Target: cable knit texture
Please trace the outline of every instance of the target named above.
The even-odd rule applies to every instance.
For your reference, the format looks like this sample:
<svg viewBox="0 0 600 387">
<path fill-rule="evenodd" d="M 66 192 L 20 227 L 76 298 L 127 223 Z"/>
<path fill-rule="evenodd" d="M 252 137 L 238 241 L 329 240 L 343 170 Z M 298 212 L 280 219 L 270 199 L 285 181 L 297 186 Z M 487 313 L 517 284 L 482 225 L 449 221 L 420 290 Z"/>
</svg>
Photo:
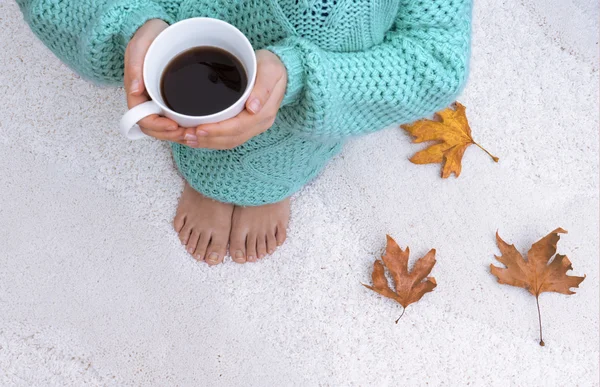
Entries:
<svg viewBox="0 0 600 387">
<path fill-rule="evenodd" d="M 314 177 L 341 148 L 346 138 L 379 130 L 394 123 L 404 123 L 427 116 L 451 103 L 461 91 L 467 79 L 469 61 L 472 0 L 17 0 L 31 28 L 59 58 L 88 79 L 105 84 L 122 83 L 124 49 L 134 32 L 149 19 L 160 18 L 170 23 L 196 16 L 219 18 L 236 26 L 249 38 L 255 49 L 268 49 L 280 57 L 288 72 L 288 84 L 284 100 L 273 127 L 233 150 L 192 149 L 175 143 L 172 147 L 175 161 L 183 176 L 196 190 L 216 200 L 244 205 L 258 205 L 280 201 L 294 193 Z"/>
</svg>

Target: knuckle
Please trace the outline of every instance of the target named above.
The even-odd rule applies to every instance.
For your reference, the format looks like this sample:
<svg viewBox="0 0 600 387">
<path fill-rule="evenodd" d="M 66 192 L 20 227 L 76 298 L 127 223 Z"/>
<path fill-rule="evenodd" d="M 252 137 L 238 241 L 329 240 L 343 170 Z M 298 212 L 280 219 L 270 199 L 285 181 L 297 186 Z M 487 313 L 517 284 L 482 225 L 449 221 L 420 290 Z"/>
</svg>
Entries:
<svg viewBox="0 0 600 387">
<path fill-rule="evenodd" d="M 131 63 L 125 66 L 125 73 L 127 73 L 128 77 L 132 77 L 130 76 L 136 77 L 141 75 L 143 71 L 143 67 L 138 64 L 131 64 Z"/>
<path fill-rule="evenodd" d="M 147 134 L 155 131 L 151 126 L 146 123 L 148 122 L 139 122 L 138 125 L 143 132 Z"/>
<path fill-rule="evenodd" d="M 140 120 L 138 123 L 139 126 L 142 127 L 146 128 L 146 129 L 150 130 L 152 125 L 151 126 L 151 121 L 147 118 Z"/>
<path fill-rule="evenodd" d="M 265 125 L 269 128 L 274 125 L 276 119 L 276 115 L 273 114 L 269 114 L 264 121 Z"/>
</svg>

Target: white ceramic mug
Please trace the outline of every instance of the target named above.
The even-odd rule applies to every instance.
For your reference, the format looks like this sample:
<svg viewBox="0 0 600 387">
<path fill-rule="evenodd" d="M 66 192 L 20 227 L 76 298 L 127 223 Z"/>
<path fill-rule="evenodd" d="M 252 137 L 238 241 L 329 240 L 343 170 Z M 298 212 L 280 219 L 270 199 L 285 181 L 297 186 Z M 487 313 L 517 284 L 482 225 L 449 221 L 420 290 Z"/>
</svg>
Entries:
<svg viewBox="0 0 600 387">
<path fill-rule="evenodd" d="M 143 75 L 145 87 L 152 101 L 138 105 L 128 111 L 122 118 L 120 122 L 120 132 L 131 140 L 147 137 L 138 126 L 137 122 L 149 115 L 156 114 L 167 117 L 178 123 L 181 127 L 193 127 L 201 124 L 218 122 L 234 117 L 242 111 L 254 85 L 256 74 L 256 59 L 254 50 L 245 35 L 235 27 L 230 24 L 220 20 L 211 18 L 191 18 L 173 24 L 159 34 L 148 49 L 143 66 Z M 178 113 L 167 107 L 162 97 L 160 89 L 161 78 L 164 70 L 171 60 L 183 51 L 200 46 L 209 46 L 221 48 L 236 56 L 244 67 L 248 80 L 248 84 L 244 93 L 235 103 L 224 110 L 210 115 L 202 116 L 191 116 Z"/>
</svg>

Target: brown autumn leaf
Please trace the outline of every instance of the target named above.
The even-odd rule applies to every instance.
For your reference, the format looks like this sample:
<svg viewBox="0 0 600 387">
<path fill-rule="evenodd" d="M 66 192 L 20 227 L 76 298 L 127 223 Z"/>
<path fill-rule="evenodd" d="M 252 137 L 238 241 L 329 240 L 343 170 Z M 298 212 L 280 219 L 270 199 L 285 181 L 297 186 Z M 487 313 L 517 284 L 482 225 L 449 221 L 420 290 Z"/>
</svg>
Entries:
<svg viewBox="0 0 600 387">
<path fill-rule="evenodd" d="M 404 309 L 401 315 L 396 322 L 402 317 L 407 306 L 420 300 L 425 293 L 430 292 L 437 286 L 435 278 L 428 276 L 436 262 L 435 257 L 435 249 L 431 249 L 426 255 L 418 260 L 414 265 L 413 270 L 409 273 L 408 268 L 409 248 L 403 251 L 394 240 L 391 236 L 387 235 L 386 253 L 382 257 L 383 263 L 379 260 L 375 260 L 372 275 L 373 286 L 362 284 L 366 287 L 386 297 L 393 299 L 402 305 Z M 396 291 L 394 291 L 390 288 L 385 274 L 384 265 L 390 271 Z"/>
<path fill-rule="evenodd" d="M 417 153 L 409 160 L 416 164 L 443 163 L 442 174 L 442 178 L 448 178 L 453 172 L 457 178 L 461 172 L 461 163 L 464 152 L 470 145 L 474 144 L 486 152 L 496 163 L 500 160 L 491 154 L 473 140 L 470 127 L 465 113 L 466 109 L 461 103 L 455 101 L 456 109 L 447 108 L 437 113 L 436 116 L 439 120 L 433 120 L 423 119 L 410 124 L 400 125 L 414 137 L 413 143 L 419 143 L 427 141 L 436 141 L 438 142 Z"/>
<path fill-rule="evenodd" d="M 550 260 L 556 252 L 558 242 L 560 238 L 559 233 L 568 233 L 560 227 L 532 245 L 527 255 L 526 261 L 513 245 L 507 245 L 496 232 L 497 243 L 502 255 L 494 257 L 507 268 L 500 268 L 490 264 L 491 273 L 497 277 L 499 283 L 525 288 L 536 297 L 536 301 L 538 313 L 540 334 L 540 345 L 545 346 L 542 336 L 541 315 L 539 305 L 539 295 L 544 292 L 556 292 L 568 295 L 575 293 L 570 288 L 577 288 L 586 277 L 569 276 L 565 273 L 573 268 L 570 261 L 565 255 L 557 254 Z"/>
</svg>

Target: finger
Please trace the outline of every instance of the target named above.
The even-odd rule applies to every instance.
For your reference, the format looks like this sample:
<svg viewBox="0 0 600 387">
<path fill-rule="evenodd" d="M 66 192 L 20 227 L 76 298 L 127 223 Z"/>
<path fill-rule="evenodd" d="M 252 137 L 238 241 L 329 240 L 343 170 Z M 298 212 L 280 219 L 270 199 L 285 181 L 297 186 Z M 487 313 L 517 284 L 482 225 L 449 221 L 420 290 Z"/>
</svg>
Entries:
<svg viewBox="0 0 600 387">
<path fill-rule="evenodd" d="M 136 95 L 129 93 L 126 88 L 126 95 L 128 108 L 130 109 L 138 105 L 148 101 L 150 100 L 149 96 L 145 93 L 139 94 L 141 95 Z"/>
<path fill-rule="evenodd" d="M 240 136 L 223 136 L 219 137 L 198 137 L 197 143 L 194 147 L 198 148 L 202 148 L 220 150 L 225 150 L 232 149 L 246 142 L 250 137 Z"/>
<path fill-rule="evenodd" d="M 168 140 L 171 141 L 176 142 L 183 145 L 194 148 L 198 148 L 199 147 L 195 133 L 195 128 L 179 128 L 178 136 L 174 139 Z"/>
<path fill-rule="evenodd" d="M 161 131 L 176 130 L 180 127 L 176 122 L 170 119 L 156 115 L 151 115 L 144 118 L 138 122 L 139 125 L 148 129 L 156 131 Z M 141 95 L 137 95 L 127 94 L 127 100 L 128 108 L 130 109 L 138 105 L 149 101 L 149 98 L 146 93 Z"/>
<path fill-rule="evenodd" d="M 262 56 L 260 52 L 257 56 L 257 73 L 254 87 L 246 103 L 246 108 L 250 113 L 255 114 L 260 112 L 267 102 L 275 86 L 283 76 L 283 72 L 280 66 L 272 60 L 270 53 Z"/>
<path fill-rule="evenodd" d="M 285 79 L 281 78 L 274 86 L 270 97 L 263 108 L 262 114 L 263 120 L 271 118 L 274 119 L 280 107 L 282 101 L 284 97 L 287 84 Z"/>
<path fill-rule="evenodd" d="M 136 39 L 134 38 L 127 47 L 125 54 L 124 84 L 127 95 L 137 96 L 141 96 L 145 89 L 143 79 L 143 65 L 144 59 L 152 40 L 140 39 Z"/>
<path fill-rule="evenodd" d="M 260 118 L 251 114 L 244 110 L 236 116 L 230 119 L 215 123 L 199 125 L 196 129 L 196 133 L 199 138 L 206 137 L 238 136 L 243 133 L 246 129 L 251 127 L 260 122 Z"/>
<path fill-rule="evenodd" d="M 140 126 L 148 129 L 154 131 L 175 131 L 179 129 L 179 125 L 174 121 L 168 118 L 164 117 L 154 114 L 141 119 L 138 123 Z"/>
<path fill-rule="evenodd" d="M 155 131 L 144 127 L 140 127 L 142 131 L 147 135 L 158 139 L 159 140 L 169 141 L 176 142 L 186 145 L 185 134 L 185 128 L 180 128 L 174 131 Z"/>
<path fill-rule="evenodd" d="M 198 144 L 197 141 L 189 137 L 191 136 L 195 137 L 193 128 L 184 128 L 180 127 L 175 133 L 170 132 L 158 131 L 152 131 L 142 128 L 143 132 L 148 135 L 156 138 L 159 140 L 163 140 L 181 144 L 190 147 L 194 148 L 198 148 Z"/>
<path fill-rule="evenodd" d="M 195 133 L 195 128 L 184 128 L 183 135 L 183 139 L 180 143 L 184 145 L 186 145 L 190 147 L 196 148 L 199 146 L 196 134 Z"/>
</svg>

